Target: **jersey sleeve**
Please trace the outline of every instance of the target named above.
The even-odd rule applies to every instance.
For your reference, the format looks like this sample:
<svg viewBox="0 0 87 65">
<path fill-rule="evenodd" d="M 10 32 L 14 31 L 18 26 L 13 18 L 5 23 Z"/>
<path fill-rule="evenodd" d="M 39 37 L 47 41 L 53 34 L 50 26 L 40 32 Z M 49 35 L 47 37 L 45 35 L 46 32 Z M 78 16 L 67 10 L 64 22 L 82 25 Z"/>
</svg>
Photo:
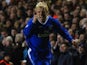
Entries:
<svg viewBox="0 0 87 65">
<path fill-rule="evenodd" d="M 56 26 L 56 30 L 62 37 L 66 39 L 71 43 L 73 39 L 72 37 L 67 30 L 67 29 L 64 28 L 61 24 L 58 19 L 54 19 L 55 24 Z"/>
</svg>

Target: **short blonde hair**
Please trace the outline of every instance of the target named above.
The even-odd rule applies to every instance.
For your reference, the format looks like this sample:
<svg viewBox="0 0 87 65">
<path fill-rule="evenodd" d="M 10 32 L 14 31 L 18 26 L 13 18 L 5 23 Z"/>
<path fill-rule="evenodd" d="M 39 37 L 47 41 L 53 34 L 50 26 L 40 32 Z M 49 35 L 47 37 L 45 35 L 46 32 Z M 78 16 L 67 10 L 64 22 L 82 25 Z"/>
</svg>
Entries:
<svg viewBox="0 0 87 65">
<path fill-rule="evenodd" d="M 38 8 L 42 7 L 46 9 L 47 12 L 49 12 L 49 10 L 48 5 L 44 2 L 41 2 L 37 3 L 37 4 L 35 8 L 35 10 Z"/>
</svg>

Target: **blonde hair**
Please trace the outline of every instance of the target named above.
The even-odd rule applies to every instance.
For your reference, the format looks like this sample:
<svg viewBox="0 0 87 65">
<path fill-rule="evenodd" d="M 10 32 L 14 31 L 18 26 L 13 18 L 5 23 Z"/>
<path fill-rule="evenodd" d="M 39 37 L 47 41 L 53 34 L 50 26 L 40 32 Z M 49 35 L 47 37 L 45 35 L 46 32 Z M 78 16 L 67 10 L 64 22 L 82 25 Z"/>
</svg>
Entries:
<svg viewBox="0 0 87 65">
<path fill-rule="evenodd" d="M 11 36 L 7 36 L 6 39 L 7 41 L 12 42 L 13 42 L 13 40 Z"/>
<path fill-rule="evenodd" d="M 43 8 L 47 11 L 45 12 L 49 13 L 49 9 L 47 4 L 44 2 L 41 2 L 37 3 L 37 4 L 35 8 L 36 11 L 38 8 L 44 7 Z"/>
</svg>

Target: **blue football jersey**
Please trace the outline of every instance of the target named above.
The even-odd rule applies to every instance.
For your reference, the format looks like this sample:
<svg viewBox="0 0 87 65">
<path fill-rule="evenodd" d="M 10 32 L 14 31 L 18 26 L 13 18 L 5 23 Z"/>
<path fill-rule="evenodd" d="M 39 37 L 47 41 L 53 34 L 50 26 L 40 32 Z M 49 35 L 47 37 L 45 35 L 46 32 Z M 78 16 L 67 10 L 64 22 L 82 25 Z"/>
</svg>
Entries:
<svg viewBox="0 0 87 65">
<path fill-rule="evenodd" d="M 35 52 L 40 52 L 39 56 L 42 55 L 40 56 L 48 55 L 50 52 L 51 46 L 49 40 L 49 34 L 53 32 L 61 34 L 62 36 L 70 42 L 72 41 L 72 37 L 67 31 L 60 23 L 57 19 L 55 19 L 50 16 L 48 16 L 48 18 L 44 24 L 41 24 L 37 19 L 37 22 L 35 23 L 31 22 L 33 21 L 33 18 L 30 19 L 25 27 L 23 31 L 25 38 L 30 48 Z"/>
</svg>

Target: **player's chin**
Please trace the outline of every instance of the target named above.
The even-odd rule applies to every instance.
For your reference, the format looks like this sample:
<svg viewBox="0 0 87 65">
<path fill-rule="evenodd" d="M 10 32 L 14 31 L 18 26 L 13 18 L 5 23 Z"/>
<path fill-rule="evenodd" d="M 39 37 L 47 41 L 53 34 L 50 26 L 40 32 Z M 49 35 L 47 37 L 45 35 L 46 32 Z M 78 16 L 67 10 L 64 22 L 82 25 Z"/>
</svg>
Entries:
<svg viewBox="0 0 87 65">
<path fill-rule="evenodd" d="M 39 17 L 40 22 L 41 21 L 45 21 L 46 18 L 42 17 Z"/>
<path fill-rule="evenodd" d="M 40 17 L 40 20 L 43 21 L 45 19 L 42 17 Z"/>
</svg>

